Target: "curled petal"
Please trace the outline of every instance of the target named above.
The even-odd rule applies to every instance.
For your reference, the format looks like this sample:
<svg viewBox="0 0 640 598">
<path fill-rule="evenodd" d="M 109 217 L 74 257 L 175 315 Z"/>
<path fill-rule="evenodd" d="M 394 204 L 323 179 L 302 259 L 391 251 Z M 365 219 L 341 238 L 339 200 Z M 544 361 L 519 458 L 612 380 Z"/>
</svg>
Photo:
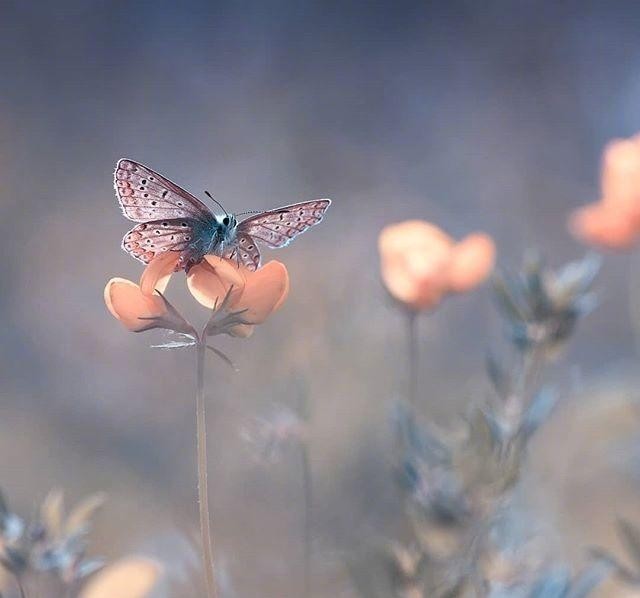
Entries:
<svg viewBox="0 0 640 598">
<path fill-rule="evenodd" d="M 162 570 L 159 564 L 152 560 L 141 557 L 128 557 L 105 568 L 94 576 L 86 585 L 80 594 L 80 598 L 143 598 L 147 597 L 160 578 Z"/>
<path fill-rule="evenodd" d="M 493 269 L 495 262 L 496 250 L 494 241 L 491 237 L 483 233 L 476 233 L 468 236 L 455 246 L 452 252 L 451 261 L 449 268 L 449 289 L 454 292 L 467 292 L 484 282 Z"/>
<path fill-rule="evenodd" d="M 150 325 L 149 321 L 140 318 L 163 318 L 167 313 L 166 305 L 159 295 L 144 295 L 139 286 L 128 280 L 120 278 L 113 278 L 107 284 L 104 291 L 104 299 L 107 307 L 111 314 L 123 324 L 130 331 L 138 332 L 148 329 Z"/>
<path fill-rule="evenodd" d="M 638 236 L 638 230 L 629 214 L 623 211 L 608 207 L 602 203 L 598 203 L 581 208 L 572 214 L 569 221 L 569 229 L 576 238 L 587 244 L 605 249 L 620 250 L 628 249 L 634 245 Z"/>
<path fill-rule="evenodd" d="M 231 288 L 231 295 L 229 299 L 229 306 L 233 307 L 243 291 L 245 284 L 245 275 L 234 262 L 215 256 L 207 255 L 202 262 L 192 267 L 187 275 L 187 284 L 191 293 L 198 302 L 209 309 L 220 305 Z"/>
<path fill-rule="evenodd" d="M 246 281 L 242 294 L 233 306 L 234 311 L 246 310 L 241 316 L 243 320 L 251 324 L 259 324 L 265 321 L 269 315 L 283 304 L 289 292 L 289 277 L 286 267 L 278 261 L 271 261 L 254 272 L 245 271 Z"/>
<path fill-rule="evenodd" d="M 140 279 L 140 287 L 144 295 L 153 295 L 156 289 L 163 294 L 172 274 L 175 270 L 180 254 L 177 252 L 166 252 L 153 259 L 146 267 Z"/>
</svg>

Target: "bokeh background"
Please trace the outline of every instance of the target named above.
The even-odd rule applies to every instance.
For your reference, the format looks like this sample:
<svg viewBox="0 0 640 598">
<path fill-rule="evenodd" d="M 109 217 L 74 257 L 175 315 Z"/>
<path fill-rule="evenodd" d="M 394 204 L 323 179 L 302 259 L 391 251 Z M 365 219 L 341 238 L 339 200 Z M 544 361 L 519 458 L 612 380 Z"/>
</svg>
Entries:
<svg viewBox="0 0 640 598">
<path fill-rule="evenodd" d="M 378 278 L 376 236 L 384 224 L 413 216 L 433 221 L 457 237 L 479 229 L 495 236 L 501 266 L 517 267 L 526 248 L 539 247 L 553 265 L 585 253 L 566 231 L 566 216 L 576 206 L 597 199 L 600 151 L 607 140 L 640 130 L 640 3 L 628 1 L 291 2 L 139 1 L 65 0 L 57 3 L 2 0 L 0 10 L 0 485 L 18 511 L 28 515 L 52 486 L 64 487 L 72 500 L 101 489 L 110 495 L 94 536 L 95 551 L 114 557 L 130 552 L 153 554 L 175 572 L 190 558 L 181 533 L 195 527 L 194 355 L 149 349 L 153 335 L 130 335 L 107 314 L 101 294 L 112 275 L 137 280 L 142 267 L 119 249 L 129 224 L 119 212 L 111 185 L 115 161 L 124 155 L 145 163 L 199 195 L 207 188 L 231 211 L 265 209 L 314 197 L 335 199 L 324 223 L 276 255 L 289 268 L 293 286 L 287 305 L 250 339 L 221 342 L 241 370 L 236 375 L 214 359 L 208 365 L 210 479 L 214 533 L 236 596 L 294 596 L 300 593 L 302 516 L 299 457 L 289 452 L 273 465 L 258 461 L 240 433 L 255 419 L 306 397 L 312 405 L 311 445 L 315 495 L 314 525 L 315 577 L 322 595 L 353 595 L 340 566 L 346 553 L 375 536 L 395 534 L 397 496 L 390 475 L 389 407 L 406 391 L 404 321 L 387 299 Z M 549 377 L 566 394 L 564 403 L 533 448 L 530 502 L 556 553 L 577 566 L 592 543 L 617 548 L 613 523 L 617 515 L 640 519 L 639 419 L 635 409 L 640 264 L 634 255 L 606 257 L 598 285 L 602 306 L 582 324 L 562 363 Z M 451 300 L 420 322 L 422 413 L 445 427 L 490 390 L 482 369 L 487 349 L 503 346 L 488 289 Z M 185 294 L 183 276 L 175 276 L 169 291 L 171 299 L 200 322 L 206 317 Z"/>
</svg>

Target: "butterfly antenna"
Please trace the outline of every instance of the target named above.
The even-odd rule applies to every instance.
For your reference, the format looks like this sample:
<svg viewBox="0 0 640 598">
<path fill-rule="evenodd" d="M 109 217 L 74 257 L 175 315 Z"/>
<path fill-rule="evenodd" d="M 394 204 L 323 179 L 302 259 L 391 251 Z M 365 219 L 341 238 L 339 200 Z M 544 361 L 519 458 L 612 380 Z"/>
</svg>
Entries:
<svg viewBox="0 0 640 598">
<path fill-rule="evenodd" d="M 253 211 L 247 211 L 236 214 L 234 215 L 237 216 L 241 216 L 251 214 L 259 214 L 264 212 L 259 210 L 255 210 Z"/>
<path fill-rule="evenodd" d="M 212 196 L 209 192 L 205 190 L 204 193 L 216 204 L 222 209 L 227 216 L 229 216 L 228 212 L 226 210 L 223 205 Z"/>
</svg>

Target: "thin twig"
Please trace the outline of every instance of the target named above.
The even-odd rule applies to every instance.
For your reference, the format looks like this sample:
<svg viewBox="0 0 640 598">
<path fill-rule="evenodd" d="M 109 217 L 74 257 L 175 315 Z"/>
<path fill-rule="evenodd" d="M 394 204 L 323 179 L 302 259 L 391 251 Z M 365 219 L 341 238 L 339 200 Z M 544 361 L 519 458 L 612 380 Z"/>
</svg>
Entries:
<svg viewBox="0 0 640 598">
<path fill-rule="evenodd" d="M 220 358 L 235 372 L 239 371 L 233 362 L 228 356 L 218 349 L 210 345 L 207 345 L 207 348 Z"/>
<path fill-rule="evenodd" d="M 196 395 L 198 478 L 198 495 L 201 537 L 203 566 L 205 575 L 207 598 L 217 598 L 217 590 L 214 575 L 214 562 L 211 536 L 207 478 L 207 453 L 206 430 L 206 415 L 204 389 L 204 368 L 206 348 L 206 339 L 199 339 L 196 346 L 197 358 L 197 391 Z"/>
<path fill-rule="evenodd" d="M 312 557 L 312 527 L 313 497 L 312 475 L 310 463 L 309 448 L 306 438 L 301 443 L 301 457 L 303 484 L 304 506 L 304 597 L 309 598 L 311 595 L 312 585 L 311 581 Z"/>
<path fill-rule="evenodd" d="M 540 344 L 536 344 L 523 355 L 522 392 L 523 407 L 526 409 L 528 405 L 532 400 L 534 396 L 544 364 L 545 358 L 545 347 Z"/>
<path fill-rule="evenodd" d="M 23 584 L 19 574 L 18 573 L 14 573 L 14 577 L 20 594 L 20 598 L 26 598 L 26 592 Z"/>
</svg>

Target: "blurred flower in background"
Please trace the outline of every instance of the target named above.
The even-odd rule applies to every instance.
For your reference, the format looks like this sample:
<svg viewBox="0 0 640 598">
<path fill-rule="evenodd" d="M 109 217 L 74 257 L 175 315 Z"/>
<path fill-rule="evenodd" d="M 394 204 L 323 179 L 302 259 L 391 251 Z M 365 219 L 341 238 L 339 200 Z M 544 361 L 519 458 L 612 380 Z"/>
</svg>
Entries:
<svg viewBox="0 0 640 598">
<path fill-rule="evenodd" d="M 405 311 L 407 323 L 408 359 L 407 397 L 412 404 L 416 402 L 419 383 L 419 349 L 417 323 L 417 315 L 422 311 L 435 309 L 448 294 L 469 292 L 482 283 L 494 268 L 496 249 L 491 237 L 483 233 L 474 233 L 457 243 L 436 225 L 420 220 L 410 220 L 384 227 L 378 237 L 381 275 L 383 283 L 389 293 Z"/>
<path fill-rule="evenodd" d="M 105 568 L 92 578 L 80 594 L 79 598 L 146 598 L 157 584 L 162 574 L 162 570 L 158 563 L 150 559 L 142 557 L 127 557 Z"/>
<path fill-rule="evenodd" d="M 88 543 L 88 535 L 91 530 L 91 519 L 106 499 L 103 494 L 97 494 L 90 496 L 80 503 L 65 517 L 64 498 L 61 491 L 55 490 L 49 493 L 42 504 L 37 519 L 28 524 L 10 511 L 4 499 L 0 499 L 2 523 L 0 562 L 18 580 L 32 572 L 54 573 L 64 585 L 73 585 L 101 567 L 104 562 L 100 559 L 85 559 Z"/>
<path fill-rule="evenodd" d="M 241 437 L 258 461 L 265 460 L 269 462 L 277 460 L 288 448 L 301 445 L 307 441 L 308 431 L 306 422 L 292 409 L 282 406 L 275 407 L 269 417 L 254 417 L 247 425 L 243 426 L 240 432 Z"/>
<path fill-rule="evenodd" d="M 447 294 L 470 291 L 483 282 L 491 272 L 495 261 L 495 244 L 489 236 L 483 233 L 474 233 L 457 243 L 443 231 L 431 223 L 418 220 L 411 220 L 387 226 L 381 231 L 378 242 L 381 264 L 382 281 L 392 297 L 411 310 L 417 311 L 435 308 Z"/>
<path fill-rule="evenodd" d="M 105 495 L 100 493 L 89 496 L 78 504 L 66 515 L 64 504 L 64 496 L 61 490 L 53 490 L 45 498 L 35 519 L 29 523 L 10 510 L 4 498 L 0 494 L 0 562 L 6 575 L 0 576 L 0 591 L 2 596 L 29 596 L 34 586 L 40 589 L 37 595 L 53 598 L 62 595 L 83 598 L 145 598 L 158 581 L 161 574 L 161 566 L 150 559 L 142 557 L 128 557 L 103 568 L 104 560 L 100 558 L 87 558 L 88 537 L 92 529 L 92 519 L 105 500 Z"/>
<path fill-rule="evenodd" d="M 640 133 L 628 139 L 620 139 L 610 142 L 604 150 L 601 178 L 601 200 L 579 209 L 572 214 L 569 221 L 569 229 L 579 240 L 590 245 L 607 249 L 620 250 L 628 249 L 635 245 L 640 235 Z"/>
</svg>

